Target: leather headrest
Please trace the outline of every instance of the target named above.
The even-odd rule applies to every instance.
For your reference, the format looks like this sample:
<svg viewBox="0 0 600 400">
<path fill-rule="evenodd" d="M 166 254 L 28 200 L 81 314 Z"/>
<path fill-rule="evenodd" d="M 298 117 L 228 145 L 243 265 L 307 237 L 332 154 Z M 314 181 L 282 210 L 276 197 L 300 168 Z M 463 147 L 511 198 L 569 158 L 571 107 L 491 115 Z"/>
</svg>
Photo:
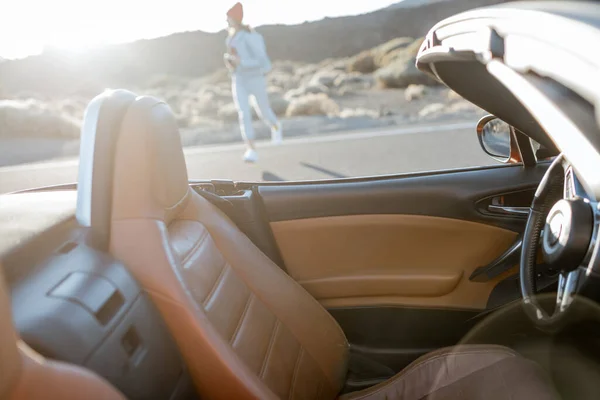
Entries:
<svg viewBox="0 0 600 400">
<path fill-rule="evenodd" d="M 109 90 L 95 97 L 87 106 L 81 132 L 79 173 L 78 178 L 77 209 L 76 213 L 79 223 L 83 226 L 90 227 L 93 239 L 97 248 L 102 249 L 107 249 L 109 239 L 112 198 L 114 154 L 121 123 L 128 108 L 134 101 L 138 95 L 125 90 Z"/>
<path fill-rule="evenodd" d="M 114 166 L 112 220 L 132 219 L 143 218 L 164 220 L 168 222 L 170 214 L 184 201 L 189 189 L 187 171 L 178 128 L 173 112 L 163 101 L 150 97 L 138 97 L 128 109 L 123 119 L 116 144 Z"/>
<path fill-rule="evenodd" d="M 10 303 L 10 299 L 8 289 L 4 279 L 3 268 L 0 264 L 0 399 L 4 399 L 7 395 L 20 376 L 22 365 L 22 360 L 17 345 L 17 336 L 14 328 Z"/>
</svg>

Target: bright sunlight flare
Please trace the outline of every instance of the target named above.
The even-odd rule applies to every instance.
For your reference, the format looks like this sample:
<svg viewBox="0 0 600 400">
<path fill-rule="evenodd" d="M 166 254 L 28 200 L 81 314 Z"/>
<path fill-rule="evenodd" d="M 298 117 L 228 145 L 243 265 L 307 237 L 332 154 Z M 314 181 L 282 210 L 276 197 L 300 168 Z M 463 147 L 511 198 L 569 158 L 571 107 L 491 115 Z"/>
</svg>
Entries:
<svg viewBox="0 0 600 400">
<path fill-rule="evenodd" d="M 213 2 L 205 0 L 172 0 L 168 1 L 116 0 L 93 1 L 89 0 L 21 0 L 4 3 L 0 15 L 0 58 L 19 58 L 38 53 L 48 48 L 79 50 L 109 44 L 127 42 L 139 39 L 158 37 L 177 32 L 200 30 L 215 32 L 223 28 L 225 24 L 224 12 L 236 1 L 220 0 Z M 266 24 L 293 24 L 322 18 L 363 13 L 393 4 L 395 0 L 374 0 L 357 2 L 336 0 L 311 0 L 297 1 L 275 0 L 244 0 L 246 22 L 254 26 Z"/>
</svg>

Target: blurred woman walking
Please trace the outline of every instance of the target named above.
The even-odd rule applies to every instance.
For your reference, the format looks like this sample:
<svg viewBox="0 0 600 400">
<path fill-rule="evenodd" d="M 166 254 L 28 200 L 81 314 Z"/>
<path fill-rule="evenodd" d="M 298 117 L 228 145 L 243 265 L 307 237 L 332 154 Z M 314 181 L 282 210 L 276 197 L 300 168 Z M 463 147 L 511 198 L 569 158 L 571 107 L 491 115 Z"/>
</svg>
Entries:
<svg viewBox="0 0 600 400">
<path fill-rule="evenodd" d="M 224 55 L 224 61 L 231 74 L 233 99 L 237 109 L 241 133 L 247 148 L 242 159 L 247 162 L 255 162 L 259 159 L 254 144 L 255 134 L 252 122 L 252 114 L 250 106 L 250 97 L 254 98 L 257 113 L 270 128 L 272 142 L 278 144 L 282 141 L 281 125 L 271 107 L 269 101 L 267 90 L 266 74 L 271 70 L 271 62 L 267 54 L 266 47 L 263 37 L 253 29 L 243 23 L 243 7 L 241 3 L 237 3 L 227 12 L 228 36 L 226 40 L 227 51 Z"/>
</svg>

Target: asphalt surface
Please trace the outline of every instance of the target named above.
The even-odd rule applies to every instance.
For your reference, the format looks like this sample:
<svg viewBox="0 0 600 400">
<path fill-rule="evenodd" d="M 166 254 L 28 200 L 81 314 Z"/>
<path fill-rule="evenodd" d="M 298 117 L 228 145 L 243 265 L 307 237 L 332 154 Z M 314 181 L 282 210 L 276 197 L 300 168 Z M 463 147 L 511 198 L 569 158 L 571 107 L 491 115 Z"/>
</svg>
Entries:
<svg viewBox="0 0 600 400">
<path fill-rule="evenodd" d="M 257 143 L 259 160 L 255 165 L 242 162 L 243 146 L 239 144 L 185 148 L 189 179 L 228 179 L 248 181 L 272 181 L 324 179 L 379 175 L 488 165 L 496 163 L 481 151 L 475 132 L 476 121 L 445 124 L 408 126 L 358 132 L 347 132 L 317 136 L 290 138 L 277 147 L 267 142 Z M 34 187 L 76 182 L 78 159 L 68 159 L 39 163 L 0 167 L 0 194 Z"/>
</svg>

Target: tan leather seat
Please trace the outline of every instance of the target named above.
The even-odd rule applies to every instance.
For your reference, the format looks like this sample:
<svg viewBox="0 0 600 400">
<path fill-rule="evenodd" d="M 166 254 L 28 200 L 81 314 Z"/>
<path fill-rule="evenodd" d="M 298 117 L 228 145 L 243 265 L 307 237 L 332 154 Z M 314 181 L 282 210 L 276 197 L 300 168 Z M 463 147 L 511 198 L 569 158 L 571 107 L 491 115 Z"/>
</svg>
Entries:
<svg viewBox="0 0 600 400">
<path fill-rule="evenodd" d="M 112 253 L 125 262 L 155 302 L 176 340 L 189 367 L 201 396 L 208 399 L 276 399 L 335 399 L 340 392 L 346 376 L 349 347 L 343 332 L 328 312 L 298 284 L 272 262 L 217 208 L 189 188 L 186 167 L 175 119 L 167 106 L 156 99 L 143 97 L 136 100 L 125 115 L 117 141 L 115 157 L 110 248 Z M 422 358 L 392 379 L 369 389 L 343 396 L 344 399 L 381 399 L 464 398 L 468 395 L 495 398 L 490 390 L 513 399 L 530 398 L 551 398 L 553 392 L 547 386 L 536 366 L 508 349 L 496 346 L 470 346 L 452 351 L 445 349 Z"/>
<path fill-rule="evenodd" d="M 100 400 L 114 400 L 125 399 L 122 395 L 107 382 L 90 371 L 68 364 L 47 360 L 35 352 L 19 339 L 14 329 L 7 288 L 4 281 L 2 266 L 0 264 L 0 400 L 33 400 L 44 399 L 77 400 L 81 399 Z"/>
</svg>

